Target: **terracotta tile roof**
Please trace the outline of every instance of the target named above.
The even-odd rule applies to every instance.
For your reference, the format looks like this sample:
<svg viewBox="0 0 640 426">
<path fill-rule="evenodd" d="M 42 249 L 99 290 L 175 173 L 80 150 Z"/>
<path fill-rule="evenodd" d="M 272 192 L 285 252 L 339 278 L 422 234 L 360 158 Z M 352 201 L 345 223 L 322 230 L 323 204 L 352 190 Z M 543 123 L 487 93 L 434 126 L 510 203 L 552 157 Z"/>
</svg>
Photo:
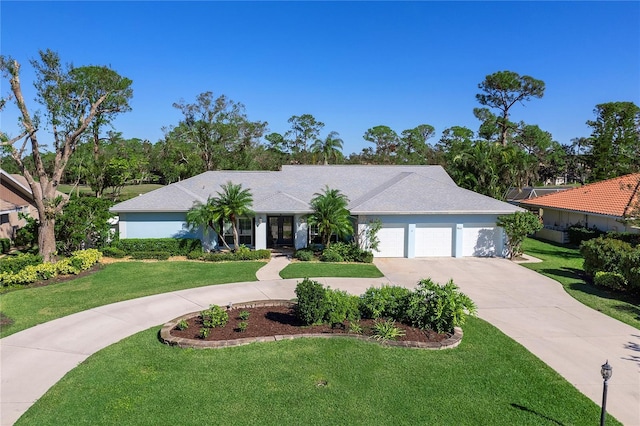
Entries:
<svg viewBox="0 0 640 426">
<path fill-rule="evenodd" d="M 640 172 L 583 186 L 552 194 L 545 195 L 520 202 L 521 206 L 547 207 L 552 208 L 621 217 L 629 216 L 635 204 L 640 201 Z"/>
</svg>

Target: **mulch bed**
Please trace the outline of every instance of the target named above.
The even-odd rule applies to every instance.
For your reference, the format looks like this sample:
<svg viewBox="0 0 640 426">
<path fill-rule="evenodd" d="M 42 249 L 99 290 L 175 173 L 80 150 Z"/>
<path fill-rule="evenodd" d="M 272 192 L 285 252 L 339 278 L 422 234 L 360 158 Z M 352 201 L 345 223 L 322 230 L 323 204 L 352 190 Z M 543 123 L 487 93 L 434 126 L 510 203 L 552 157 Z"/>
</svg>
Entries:
<svg viewBox="0 0 640 426">
<path fill-rule="evenodd" d="M 229 321 L 226 326 L 212 329 L 209 335 L 203 339 L 199 336 L 199 331 L 203 326 L 201 317 L 197 315 L 187 320 L 188 328 L 180 331 L 176 326 L 170 332 L 170 336 L 201 341 L 222 341 L 247 338 L 286 335 L 312 334 L 316 333 L 327 334 L 349 334 L 349 323 L 347 322 L 342 326 L 333 327 L 326 325 L 305 326 L 296 316 L 293 308 L 285 306 L 262 306 L 264 307 L 234 308 L 228 311 Z M 405 331 L 405 335 L 397 338 L 397 341 L 432 342 L 440 342 L 450 337 L 449 333 L 439 334 L 430 330 L 422 330 L 397 322 L 395 326 Z M 372 336 L 375 320 L 369 319 L 362 319 L 359 323 L 363 330 L 361 336 Z M 241 311 L 247 311 L 251 314 L 247 320 L 248 326 L 245 331 L 239 331 L 239 323 L 244 322 L 238 316 Z"/>
</svg>

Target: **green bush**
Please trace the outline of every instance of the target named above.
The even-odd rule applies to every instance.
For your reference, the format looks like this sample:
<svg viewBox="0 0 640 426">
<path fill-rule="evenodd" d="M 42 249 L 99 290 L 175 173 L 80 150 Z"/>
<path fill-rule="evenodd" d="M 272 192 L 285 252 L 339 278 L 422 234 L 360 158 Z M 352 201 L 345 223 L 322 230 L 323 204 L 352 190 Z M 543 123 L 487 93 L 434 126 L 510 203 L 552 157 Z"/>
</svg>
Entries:
<svg viewBox="0 0 640 426">
<path fill-rule="evenodd" d="M 104 247 L 100 249 L 104 256 L 110 257 L 113 258 L 123 258 L 127 256 L 127 253 L 123 250 L 116 247 L 108 246 L 109 247 Z"/>
<path fill-rule="evenodd" d="M 11 246 L 11 240 L 8 238 L 0 238 L 0 252 L 5 254 L 8 253 L 9 253 Z"/>
<path fill-rule="evenodd" d="M 336 242 L 325 248 L 322 253 L 320 260 L 327 262 L 352 262 L 371 263 L 373 260 L 373 255 L 370 251 L 363 250 L 355 244 L 351 243 Z"/>
<path fill-rule="evenodd" d="M 363 317 L 376 319 L 382 317 L 400 319 L 404 318 L 406 309 L 407 299 L 411 293 L 411 290 L 401 287 L 384 285 L 380 288 L 372 287 L 368 288 L 360 298 L 360 310 Z"/>
<path fill-rule="evenodd" d="M 271 256 L 271 251 L 264 249 L 263 250 L 259 250 L 244 252 L 220 252 L 204 253 L 199 256 L 202 260 L 207 261 L 215 262 L 226 261 L 239 261 L 254 260 L 269 259 Z"/>
<path fill-rule="evenodd" d="M 597 271 L 594 277 L 594 284 L 598 286 L 604 287 L 616 290 L 623 290 L 627 287 L 627 282 L 622 274 L 611 272 Z"/>
<path fill-rule="evenodd" d="M 452 280 L 443 285 L 438 284 L 429 279 L 423 279 L 418 284 L 417 288 L 408 298 L 406 314 L 406 320 L 412 325 L 424 329 L 431 329 L 440 333 L 452 331 L 455 326 L 460 326 L 464 324 L 468 315 L 475 315 L 476 309 L 475 305 L 471 299 L 459 290 Z"/>
<path fill-rule="evenodd" d="M 359 297 L 350 295 L 345 291 L 327 288 L 325 291 L 325 298 L 324 305 L 325 307 L 324 320 L 330 324 L 338 324 L 343 323 L 347 320 L 352 321 L 356 321 L 360 319 L 359 306 Z"/>
<path fill-rule="evenodd" d="M 4 272 L 7 273 L 17 273 L 29 265 L 36 265 L 40 264 L 44 261 L 41 256 L 33 254 L 26 253 L 13 256 L 8 256 L 0 259 L 0 273 Z"/>
<path fill-rule="evenodd" d="M 321 262 L 342 262 L 345 260 L 344 259 L 339 253 L 325 249 L 322 254 L 320 258 Z"/>
<path fill-rule="evenodd" d="M 607 238 L 610 238 L 623 241 L 628 243 L 635 247 L 640 246 L 640 233 L 618 232 L 608 232 L 606 235 Z"/>
<path fill-rule="evenodd" d="M 599 237 L 605 233 L 594 227 L 592 228 L 587 228 L 581 225 L 571 225 L 567 230 L 570 244 L 576 245 L 580 245 L 584 241 L 588 241 L 595 238 Z"/>
<path fill-rule="evenodd" d="M 295 258 L 301 261 L 309 261 L 313 260 L 314 256 L 314 254 L 313 250 L 309 249 L 300 249 L 295 252 L 294 257 Z"/>
<path fill-rule="evenodd" d="M 203 325 L 208 328 L 222 327 L 227 324 L 229 318 L 227 312 L 223 308 L 218 305 L 210 305 L 209 309 L 202 311 L 201 314 Z"/>
<path fill-rule="evenodd" d="M 584 258 L 583 268 L 588 276 L 593 278 L 598 271 L 621 273 L 620 265 L 623 256 L 632 251 L 632 247 L 629 243 L 615 239 L 602 236 L 583 242 L 580 247 L 580 252 Z"/>
<path fill-rule="evenodd" d="M 635 292 L 640 292 L 640 245 L 634 249 L 628 252 L 622 257 L 620 267 L 621 273 L 625 279 L 629 289 Z"/>
<path fill-rule="evenodd" d="M 197 260 L 202 259 L 203 255 L 203 252 L 200 248 L 200 250 L 194 250 L 188 253 L 187 255 L 187 259 L 193 260 Z"/>
<path fill-rule="evenodd" d="M 194 250 L 201 249 L 201 241 L 197 239 L 181 238 L 183 239 L 173 238 L 148 238 L 142 239 L 132 238 L 119 240 L 114 246 L 123 250 L 129 255 L 135 252 L 168 252 L 172 256 L 178 256 L 183 255 L 185 256 Z"/>
<path fill-rule="evenodd" d="M 131 259 L 140 260 L 148 259 L 163 260 L 167 260 L 172 255 L 168 252 L 164 251 L 158 251 L 144 252 L 132 252 L 130 255 Z"/>
<path fill-rule="evenodd" d="M 326 299 L 325 290 L 319 282 L 306 278 L 297 284 L 295 291 L 298 301 L 296 311 L 298 318 L 307 325 L 318 324 L 322 323 L 324 317 L 326 312 Z"/>
<path fill-rule="evenodd" d="M 81 270 L 73 264 L 71 258 L 65 258 L 55 263 L 56 270 L 58 275 L 77 275 Z"/>
</svg>

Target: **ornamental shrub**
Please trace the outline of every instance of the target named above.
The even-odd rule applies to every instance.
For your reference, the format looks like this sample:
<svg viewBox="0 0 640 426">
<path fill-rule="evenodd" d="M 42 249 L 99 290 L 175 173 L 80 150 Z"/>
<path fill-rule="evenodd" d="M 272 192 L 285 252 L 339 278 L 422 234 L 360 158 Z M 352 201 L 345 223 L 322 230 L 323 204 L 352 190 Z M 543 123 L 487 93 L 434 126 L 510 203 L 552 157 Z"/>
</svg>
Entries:
<svg viewBox="0 0 640 426">
<path fill-rule="evenodd" d="M 102 259 L 102 254 L 99 250 L 95 249 L 87 249 L 73 252 L 71 256 L 71 263 L 76 267 L 81 270 L 86 270 L 91 268 L 91 267 Z"/>
<path fill-rule="evenodd" d="M 345 291 L 327 288 L 325 291 L 325 295 L 324 308 L 325 306 L 324 320 L 330 324 L 338 324 L 343 323 L 347 320 L 352 321 L 356 321 L 360 319 L 359 306 L 359 297 L 350 295 Z"/>
<path fill-rule="evenodd" d="M 314 254 L 312 250 L 308 249 L 300 249 L 295 252 L 294 256 L 297 260 L 304 261 L 309 261 L 313 260 Z"/>
<path fill-rule="evenodd" d="M 616 290 L 623 290 L 627 287 L 627 283 L 624 276 L 622 274 L 611 272 L 599 271 L 595 273 L 594 280 L 594 284 L 598 286 L 604 287 Z"/>
<path fill-rule="evenodd" d="M 305 324 L 309 325 L 322 323 L 324 317 L 326 312 L 326 299 L 325 290 L 320 282 L 306 278 L 297 284 L 295 291 L 298 301 L 296 311 L 298 318 Z"/>
<path fill-rule="evenodd" d="M 429 278 L 419 281 L 417 288 L 407 299 L 406 320 L 412 325 L 424 329 L 430 328 L 440 333 L 452 331 L 455 326 L 460 326 L 464 324 L 468 315 L 475 315 L 476 311 L 475 305 L 471 299 L 459 290 L 452 280 L 443 285 L 434 282 Z"/>
<path fill-rule="evenodd" d="M 8 256 L 0 259 L 0 272 L 13 273 L 17 273 L 24 268 L 29 265 L 35 265 L 40 264 L 44 261 L 41 256 L 33 254 L 26 253 L 13 256 Z"/>
<path fill-rule="evenodd" d="M 372 287 L 368 288 L 363 295 L 360 296 L 360 310 L 363 317 L 375 319 L 378 318 L 392 318 L 400 320 L 405 317 L 407 299 L 412 291 L 403 287 L 384 285 L 380 288 Z"/>
<path fill-rule="evenodd" d="M 580 247 L 580 252 L 584 258 L 583 268 L 588 276 L 593 278 L 598 271 L 621 273 L 620 267 L 623 256 L 632 251 L 632 247 L 629 243 L 619 240 L 602 236 L 583 242 Z"/>
<path fill-rule="evenodd" d="M 203 325 L 208 328 L 222 327 L 227 324 L 229 318 L 227 311 L 218 305 L 210 305 L 209 309 L 202 311 L 201 314 Z"/>
<path fill-rule="evenodd" d="M 70 258 L 65 258 L 55 263 L 56 270 L 58 275 L 77 275 L 80 271 L 80 269 L 73 265 Z"/>
<path fill-rule="evenodd" d="M 197 260 L 201 259 L 203 255 L 203 251 L 201 250 L 193 250 L 187 254 L 187 259 L 193 260 Z"/>
<path fill-rule="evenodd" d="M 627 242 L 633 246 L 636 247 L 640 245 L 640 233 L 620 232 L 608 232 L 606 235 L 607 238 L 611 238 Z"/>
<path fill-rule="evenodd" d="M 338 253 L 334 251 L 330 251 L 329 249 L 325 249 L 322 254 L 320 258 L 321 262 L 343 262 L 344 258 Z"/>
</svg>

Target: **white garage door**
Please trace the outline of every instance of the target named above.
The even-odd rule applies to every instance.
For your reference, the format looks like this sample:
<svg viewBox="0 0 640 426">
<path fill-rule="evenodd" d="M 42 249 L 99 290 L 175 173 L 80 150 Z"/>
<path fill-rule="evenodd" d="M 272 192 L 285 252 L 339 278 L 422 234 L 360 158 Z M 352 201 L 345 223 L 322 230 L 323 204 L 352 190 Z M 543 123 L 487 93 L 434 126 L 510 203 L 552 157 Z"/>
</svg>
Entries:
<svg viewBox="0 0 640 426">
<path fill-rule="evenodd" d="M 502 236 L 501 229 L 492 224 L 484 225 L 469 225 L 465 224 L 463 231 L 463 256 L 499 256 L 502 245 Z"/>
<path fill-rule="evenodd" d="M 377 234 L 379 240 L 378 251 L 373 253 L 375 257 L 405 257 L 405 225 L 384 224 Z"/>
<path fill-rule="evenodd" d="M 440 225 L 436 226 L 430 225 L 422 225 L 418 224 L 416 227 L 415 242 L 415 257 L 451 257 L 453 244 L 453 225 Z"/>
</svg>

